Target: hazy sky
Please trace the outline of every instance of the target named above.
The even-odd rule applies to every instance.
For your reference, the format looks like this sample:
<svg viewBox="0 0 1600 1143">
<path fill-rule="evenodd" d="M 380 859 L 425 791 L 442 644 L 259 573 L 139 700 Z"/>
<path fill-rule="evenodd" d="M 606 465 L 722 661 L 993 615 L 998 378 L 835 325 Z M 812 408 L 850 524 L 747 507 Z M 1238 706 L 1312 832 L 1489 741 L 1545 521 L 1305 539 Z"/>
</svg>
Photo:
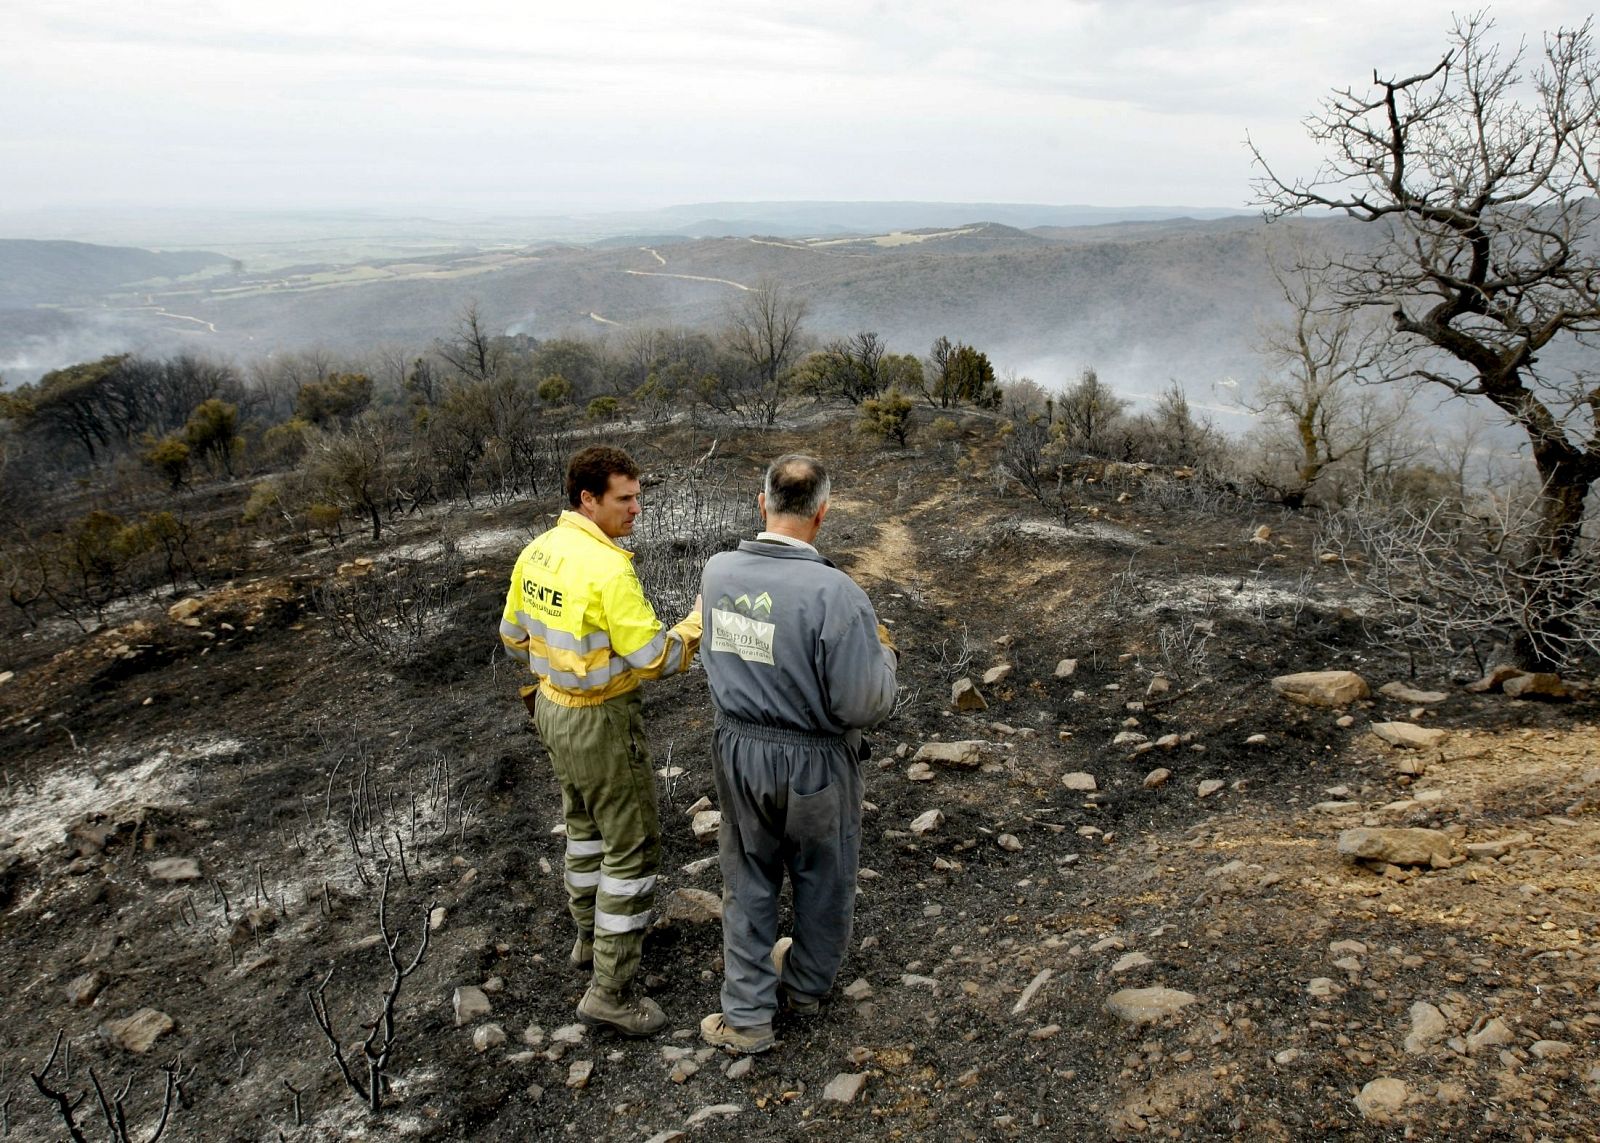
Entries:
<svg viewBox="0 0 1600 1143">
<path fill-rule="evenodd" d="M 1432 0 L 1332 0 L 1316 3 L 1221 0 L 993 0 L 958 2 L 631 0 L 557 4 L 547 0 L 271 0 L 0 0 L 0 211 L 58 206 L 595 210 L 714 200 L 871 199 L 1242 206 L 1249 201 L 1246 131 L 1287 168 L 1313 161 L 1299 121 L 1331 87 L 1429 67 L 1443 52 L 1453 4 Z M 1499 10 L 1499 34 L 1509 40 L 1580 22 L 1589 14 L 1583 3 L 1523 0 Z"/>
</svg>

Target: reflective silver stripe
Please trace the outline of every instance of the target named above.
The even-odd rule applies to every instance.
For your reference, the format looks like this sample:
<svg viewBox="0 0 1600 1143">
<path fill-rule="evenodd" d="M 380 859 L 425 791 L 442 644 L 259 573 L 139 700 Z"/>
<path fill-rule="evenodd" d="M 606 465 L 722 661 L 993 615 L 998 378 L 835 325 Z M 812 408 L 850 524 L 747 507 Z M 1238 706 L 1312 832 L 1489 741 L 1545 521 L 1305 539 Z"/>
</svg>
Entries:
<svg viewBox="0 0 1600 1143">
<path fill-rule="evenodd" d="M 594 888 L 602 883 L 602 875 L 599 871 L 585 872 L 578 872 L 568 869 L 565 873 L 565 881 L 574 888 Z"/>
<path fill-rule="evenodd" d="M 594 856 L 604 854 L 604 843 L 602 839 L 586 840 L 574 840 L 569 838 L 566 843 L 565 853 L 569 857 Z"/>
<path fill-rule="evenodd" d="M 548 660 L 536 656 L 531 658 L 534 670 L 549 679 L 552 683 L 573 691 L 599 690 L 630 669 L 626 661 L 614 657 L 604 666 L 582 677 L 575 674 L 550 667 Z"/>
<path fill-rule="evenodd" d="M 510 640 L 520 641 L 527 638 L 527 632 L 522 626 L 502 618 L 499 629 L 501 636 Z M 521 614 L 519 611 L 519 619 Z"/>
<path fill-rule="evenodd" d="M 648 910 L 634 915 L 623 915 L 606 912 L 597 908 L 595 912 L 595 930 L 613 933 L 622 933 L 634 931 L 647 927 L 652 922 L 652 912 Z"/>
<path fill-rule="evenodd" d="M 666 644 L 666 633 L 662 631 L 657 633 L 647 644 L 633 652 L 622 656 L 631 666 L 640 667 L 646 667 L 653 663 L 661 654 Z"/>
<path fill-rule="evenodd" d="M 656 875 L 632 879 L 618 879 L 602 873 L 598 882 L 600 891 L 609 895 L 619 897 L 632 897 L 647 894 L 654 890 L 657 880 Z"/>
<path fill-rule="evenodd" d="M 664 676 L 679 672 L 683 668 L 684 650 L 684 642 L 681 636 L 674 635 L 668 642 L 666 658 L 661 672 Z"/>
<path fill-rule="evenodd" d="M 521 664 L 528 665 L 530 661 L 529 656 L 525 648 L 514 647 L 507 643 L 503 642 L 502 646 L 506 655 Z"/>
<path fill-rule="evenodd" d="M 549 627 L 537 618 L 519 609 L 517 613 L 518 620 L 528 633 L 545 641 L 547 645 L 582 654 L 611 646 L 608 632 L 601 630 L 579 637 L 560 629 Z"/>
</svg>

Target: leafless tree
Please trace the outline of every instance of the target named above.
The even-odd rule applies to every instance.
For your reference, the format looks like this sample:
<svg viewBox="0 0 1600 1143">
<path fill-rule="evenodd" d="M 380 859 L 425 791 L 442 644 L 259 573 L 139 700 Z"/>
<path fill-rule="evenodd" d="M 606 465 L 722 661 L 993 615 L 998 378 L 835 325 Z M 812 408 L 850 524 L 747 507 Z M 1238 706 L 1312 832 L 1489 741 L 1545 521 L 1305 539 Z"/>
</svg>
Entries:
<svg viewBox="0 0 1600 1143">
<path fill-rule="evenodd" d="M 474 381 L 486 381 L 498 376 L 504 365 L 504 351 L 484 323 L 479 311 L 478 302 L 474 299 L 463 308 L 449 336 L 435 342 L 435 352 L 458 374 Z"/>
<path fill-rule="evenodd" d="M 1526 550 L 1513 555 L 1532 581 L 1560 591 L 1567 577 L 1541 571 L 1575 557 L 1580 545 L 1586 499 L 1600 472 L 1600 380 L 1591 363 L 1600 319 L 1600 68 L 1590 23 L 1548 34 L 1530 67 L 1526 45 L 1504 52 L 1495 45 L 1486 15 L 1457 19 L 1446 56 L 1426 71 L 1398 78 L 1373 77 L 1371 89 L 1337 89 L 1306 124 L 1324 150 L 1324 163 L 1312 177 L 1296 178 L 1275 170 L 1255 147 L 1258 198 L 1272 217 L 1328 208 L 1377 226 L 1378 240 L 1369 252 L 1340 258 L 1337 290 L 1352 309 L 1381 304 L 1391 312 L 1397 347 L 1406 355 L 1388 374 L 1394 380 L 1420 379 L 1460 396 L 1487 401 L 1525 432 L 1541 485 L 1539 523 Z M 1522 659 L 1537 661 L 1541 637 L 1524 637 L 1517 646 Z M 1558 624 L 1567 610 L 1554 601 L 1536 610 Z"/>
<path fill-rule="evenodd" d="M 726 346 L 747 372 L 744 378 L 724 378 L 720 393 L 731 412 L 740 413 L 760 424 L 772 425 L 783 396 L 783 381 L 800 350 L 803 323 L 809 308 L 808 302 L 774 280 L 764 279 L 751 289 L 742 293 L 727 313 L 724 336 Z"/>
</svg>

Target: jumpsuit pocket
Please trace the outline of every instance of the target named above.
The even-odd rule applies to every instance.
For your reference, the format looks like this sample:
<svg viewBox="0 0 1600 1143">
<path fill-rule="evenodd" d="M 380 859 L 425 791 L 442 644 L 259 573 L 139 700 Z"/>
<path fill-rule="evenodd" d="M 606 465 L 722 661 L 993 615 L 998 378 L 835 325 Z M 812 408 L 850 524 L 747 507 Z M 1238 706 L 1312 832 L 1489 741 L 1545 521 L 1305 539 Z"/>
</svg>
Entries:
<svg viewBox="0 0 1600 1143">
<path fill-rule="evenodd" d="M 823 841 L 838 837 L 840 833 L 839 787 L 835 782 L 817 791 L 805 794 L 791 793 L 788 802 L 786 834 L 797 840 Z"/>
</svg>

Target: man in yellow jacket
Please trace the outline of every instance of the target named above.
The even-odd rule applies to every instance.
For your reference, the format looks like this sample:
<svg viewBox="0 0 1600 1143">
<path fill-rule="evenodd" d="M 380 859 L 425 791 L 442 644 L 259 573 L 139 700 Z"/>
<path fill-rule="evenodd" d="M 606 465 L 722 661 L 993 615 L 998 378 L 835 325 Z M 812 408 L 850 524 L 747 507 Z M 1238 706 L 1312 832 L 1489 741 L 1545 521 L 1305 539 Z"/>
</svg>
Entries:
<svg viewBox="0 0 1600 1143">
<path fill-rule="evenodd" d="M 701 639 L 700 600 L 679 624 L 666 630 L 643 595 L 629 552 L 614 541 L 631 533 L 640 508 L 639 468 L 623 450 L 597 445 L 574 455 L 564 481 L 570 509 L 523 550 L 515 564 L 500 627 L 501 640 L 512 657 L 529 664 L 540 681 L 522 689 L 561 788 L 566 827 L 565 876 L 570 912 L 580 932 L 569 959 L 575 968 L 592 967 L 591 984 L 576 1008 L 580 1020 L 634 1035 L 653 1035 L 668 1022 L 660 1007 L 635 988 L 644 931 L 649 926 L 661 853 L 654 778 L 644 739 L 639 683 L 687 669 Z"/>
</svg>

